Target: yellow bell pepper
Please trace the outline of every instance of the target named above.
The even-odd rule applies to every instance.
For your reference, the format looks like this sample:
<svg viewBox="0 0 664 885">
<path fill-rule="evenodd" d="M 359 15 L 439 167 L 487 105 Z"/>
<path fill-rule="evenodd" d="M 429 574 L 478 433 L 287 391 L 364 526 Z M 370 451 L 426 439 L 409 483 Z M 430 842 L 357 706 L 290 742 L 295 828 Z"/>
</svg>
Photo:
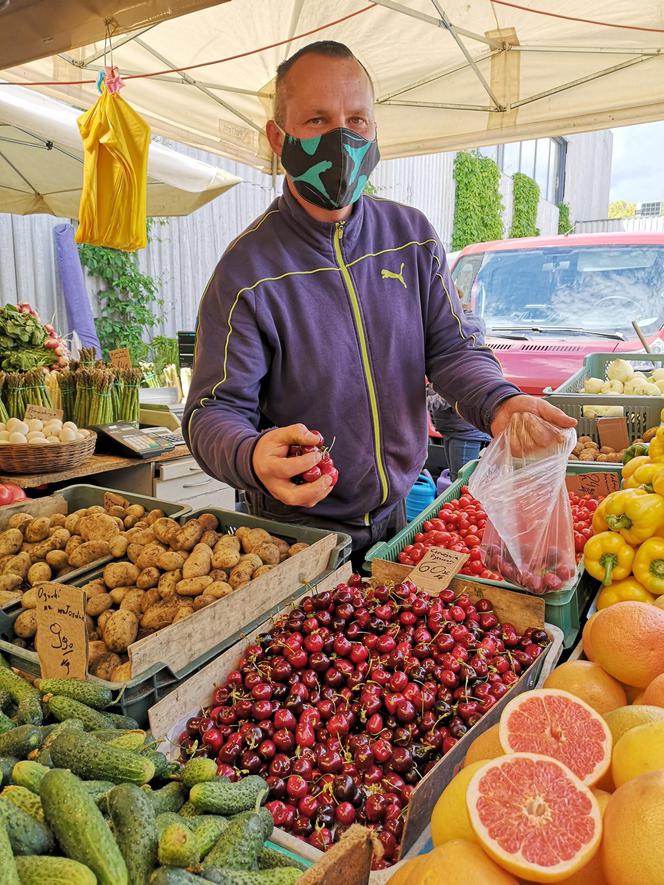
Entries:
<svg viewBox="0 0 664 885">
<path fill-rule="evenodd" d="M 636 482 L 636 487 L 643 487 L 649 493 L 654 492 L 653 480 L 658 473 L 662 471 L 662 488 L 664 488 L 664 464 L 650 462 L 649 463 L 640 465 L 634 472 L 630 479 Z"/>
<path fill-rule="evenodd" d="M 610 531 L 619 532 L 628 543 L 635 547 L 654 535 L 657 530 L 664 524 L 664 498 L 657 494 L 651 494 L 635 495 L 636 490 L 625 490 L 612 495 L 604 510 L 604 518 Z"/>
<path fill-rule="evenodd" d="M 584 547 L 584 564 L 587 571 L 606 586 L 610 585 L 614 580 L 619 581 L 628 577 L 631 573 L 635 552 L 620 534 L 609 531 L 597 534 L 588 540 Z"/>
<path fill-rule="evenodd" d="M 649 463 L 650 463 L 651 458 L 645 455 L 643 456 L 639 456 L 634 458 L 629 461 L 622 467 L 621 474 L 624 481 L 631 479 L 638 468 Z"/>
<path fill-rule="evenodd" d="M 664 426 L 660 426 L 657 431 L 654 438 L 651 441 L 649 447 L 649 457 L 651 461 L 660 463 L 664 462 Z"/>
<path fill-rule="evenodd" d="M 634 577 L 629 577 L 621 581 L 616 582 L 602 588 L 597 598 L 596 605 L 599 610 L 603 609 L 618 602 L 627 601 L 653 602 L 655 597 L 644 588 Z"/>
<path fill-rule="evenodd" d="M 611 493 L 599 503 L 593 515 L 592 526 L 594 534 L 610 530 L 605 520 L 605 512 L 607 505 L 611 502 L 615 495 L 621 494 L 623 495 L 630 494 L 636 496 L 642 496 L 648 493 L 644 489 L 639 486 L 631 489 L 624 489 L 618 492 Z"/>
<path fill-rule="evenodd" d="M 662 495 L 664 494 L 664 464 L 659 461 L 656 465 L 659 469 L 654 475 L 651 481 L 652 488 L 655 493 Z"/>
<path fill-rule="evenodd" d="M 636 554 L 633 565 L 634 574 L 638 581 L 650 592 L 656 595 L 664 594 L 664 538 L 658 537 L 651 537 L 640 546 Z"/>
</svg>

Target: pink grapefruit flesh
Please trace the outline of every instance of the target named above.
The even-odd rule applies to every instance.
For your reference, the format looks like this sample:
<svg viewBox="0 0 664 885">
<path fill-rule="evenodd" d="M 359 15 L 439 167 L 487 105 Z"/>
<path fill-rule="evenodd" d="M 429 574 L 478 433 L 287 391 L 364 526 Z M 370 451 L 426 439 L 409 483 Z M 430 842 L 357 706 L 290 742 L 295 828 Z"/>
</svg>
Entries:
<svg viewBox="0 0 664 885">
<path fill-rule="evenodd" d="M 599 848 L 602 830 L 600 806 L 589 788 L 562 763 L 549 757 L 530 753 L 518 753 L 491 760 L 476 772 L 468 785 L 466 797 L 470 821 L 483 848 L 499 865 L 516 876 L 531 882 L 545 883 L 562 881 L 587 864 Z"/>
<path fill-rule="evenodd" d="M 500 717 L 499 738 L 505 752 L 521 752 L 541 754 L 559 760 L 586 784 L 591 786 L 598 782 L 608 770 L 611 762 L 612 742 L 611 732 L 603 718 L 585 702 L 566 691 L 555 689 L 538 689 L 521 694 L 507 704 Z"/>
</svg>

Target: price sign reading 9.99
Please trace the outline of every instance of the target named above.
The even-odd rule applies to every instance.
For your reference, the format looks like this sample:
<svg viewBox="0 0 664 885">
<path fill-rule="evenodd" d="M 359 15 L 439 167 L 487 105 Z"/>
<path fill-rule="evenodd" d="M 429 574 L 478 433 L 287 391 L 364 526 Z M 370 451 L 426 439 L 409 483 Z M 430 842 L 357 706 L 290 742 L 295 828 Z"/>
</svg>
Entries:
<svg viewBox="0 0 664 885">
<path fill-rule="evenodd" d="M 408 578 L 414 582 L 419 589 L 431 594 L 435 594 L 448 587 L 451 581 L 459 571 L 468 558 L 468 554 L 464 554 L 438 547 L 431 547 L 413 570 L 409 573 Z"/>
</svg>

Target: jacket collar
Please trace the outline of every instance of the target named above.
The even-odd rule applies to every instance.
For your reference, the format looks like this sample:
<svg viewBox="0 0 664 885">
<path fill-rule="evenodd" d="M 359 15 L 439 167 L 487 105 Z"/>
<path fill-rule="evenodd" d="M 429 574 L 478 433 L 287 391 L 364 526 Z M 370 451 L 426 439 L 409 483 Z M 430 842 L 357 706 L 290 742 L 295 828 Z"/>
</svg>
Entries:
<svg viewBox="0 0 664 885">
<path fill-rule="evenodd" d="M 337 224 L 333 222 L 323 222 L 315 220 L 301 207 L 290 191 L 286 178 L 284 178 L 283 192 L 278 202 L 278 208 L 286 222 L 300 238 L 319 251 L 334 254 L 334 236 Z M 364 215 L 364 196 L 360 198 L 354 205 L 352 214 L 344 224 L 344 247 L 352 246 L 361 233 Z"/>
</svg>

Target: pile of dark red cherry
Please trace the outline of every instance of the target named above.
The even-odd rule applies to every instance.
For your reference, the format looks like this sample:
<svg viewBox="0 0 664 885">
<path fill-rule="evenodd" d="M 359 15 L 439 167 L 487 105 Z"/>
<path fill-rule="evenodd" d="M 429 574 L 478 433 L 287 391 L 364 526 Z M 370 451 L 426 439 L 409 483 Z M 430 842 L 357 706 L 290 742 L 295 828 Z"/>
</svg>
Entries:
<svg viewBox="0 0 664 885">
<path fill-rule="evenodd" d="M 218 760 L 218 773 L 235 780 L 246 774 L 264 775 L 270 788 L 268 805 L 277 825 L 325 851 L 355 821 L 375 828 L 385 852 L 381 868 L 397 860 L 406 807 L 418 782 L 508 691 L 521 675 L 542 653 L 550 640 L 545 630 L 533 628 L 520 635 L 512 625 L 499 622 L 490 601 L 444 590 L 436 597 L 424 594 L 410 580 L 394 586 L 370 586 L 357 574 L 331 591 L 304 597 L 296 608 L 281 616 L 245 650 L 237 668 L 213 694 L 211 706 L 189 721 L 180 738 L 182 759 L 199 753 Z"/>
</svg>

